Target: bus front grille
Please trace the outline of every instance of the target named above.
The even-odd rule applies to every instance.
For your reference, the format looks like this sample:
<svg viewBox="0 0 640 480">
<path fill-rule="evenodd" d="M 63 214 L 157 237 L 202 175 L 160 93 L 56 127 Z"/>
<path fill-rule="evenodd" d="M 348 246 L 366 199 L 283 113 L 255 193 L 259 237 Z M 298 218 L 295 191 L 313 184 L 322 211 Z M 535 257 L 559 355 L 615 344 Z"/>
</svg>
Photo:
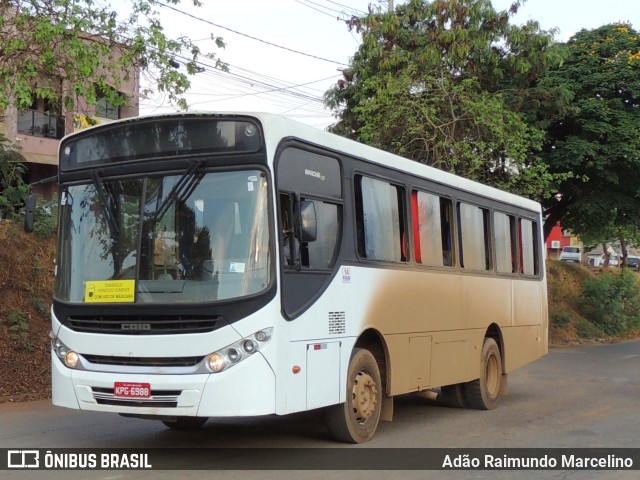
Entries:
<svg viewBox="0 0 640 480">
<path fill-rule="evenodd" d="M 100 365 L 135 366 L 136 367 L 192 367 L 198 365 L 204 357 L 203 356 L 183 357 L 123 357 L 82 354 L 82 357 L 93 364 Z"/>
<path fill-rule="evenodd" d="M 85 333 L 94 333 L 128 335 L 157 335 L 203 333 L 210 332 L 222 327 L 226 322 L 219 316 L 164 316 L 160 315 L 146 316 L 116 316 L 100 315 L 96 316 L 68 317 L 66 323 L 72 330 Z"/>
<path fill-rule="evenodd" d="M 152 390 L 150 398 L 125 398 L 115 396 L 112 388 L 106 388 L 92 387 L 93 398 L 98 404 L 103 405 L 142 407 L 176 408 L 178 403 L 178 398 L 182 392 L 178 390 L 172 391 L 156 390 Z"/>
</svg>

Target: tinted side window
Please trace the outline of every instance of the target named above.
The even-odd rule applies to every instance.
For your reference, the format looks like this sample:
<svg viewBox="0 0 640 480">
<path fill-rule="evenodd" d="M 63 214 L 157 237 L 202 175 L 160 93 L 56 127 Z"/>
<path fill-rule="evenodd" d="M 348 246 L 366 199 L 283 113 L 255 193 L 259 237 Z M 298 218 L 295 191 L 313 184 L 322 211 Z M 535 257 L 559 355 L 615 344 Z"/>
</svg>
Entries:
<svg viewBox="0 0 640 480">
<path fill-rule="evenodd" d="M 494 236 L 496 267 L 498 273 L 516 273 L 516 254 L 515 231 L 515 219 L 512 215 L 508 215 L 500 212 L 494 212 Z"/>
<path fill-rule="evenodd" d="M 279 190 L 280 228 L 284 268 L 295 270 L 306 269 L 313 270 L 326 270 L 332 268 L 336 257 L 341 234 L 342 216 L 342 193 L 340 165 L 337 159 L 317 153 L 291 147 L 283 151 L 277 163 L 277 174 Z M 316 228 L 315 239 L 304 238 L 302 228 L 301 207 L 311 201 Z"/>
<path fill-rule="evenodd" d="M 436 195 L 414 190 L 412 197 L 414 225 L 414 237 L 416 248 L 416 261 L 427 266 L 453 266 L 451 231 L 451 200 Z"/>
<path fill-rule="evenodd" d="M 405 261 L 407 256 L 404 226 L 404 216 L 403 205 L 404 189 L 400 187 L 381 180 L 356 175 L 355 183 L 357 236 L 358 240 L 358 252 L 361 257 L 373 260 L 379 260 L 397 262 Z"/>
<path fill-rule="evenodd" d="M 525 275 L 536 276 L 539 274 L 539 260 L 537 223 L 533 221 L 524 219 L 519 219 L 520 248 L 521 253 L 520 258 L 520 272 Z"/>
<path fill-rule="evenodd" d="M 458 203 L 458 223 L 459 229 L 460 263 L 462 268 L 472 270 L 490 270 L 490 264 L 488 226 L 488 210 L 466 203 Z"/>
<path fill-rule="evenodd" d="M 317 241 L 304 243 L 301 250 L 302 267 L 308 267 L 312 269 L 327 269 L 332 268 L 339 236 L 341 220 L 339 214 L 339 205 L 317 200 L 313 200 L 315 208 L 317 221 Z"/>
</svg>

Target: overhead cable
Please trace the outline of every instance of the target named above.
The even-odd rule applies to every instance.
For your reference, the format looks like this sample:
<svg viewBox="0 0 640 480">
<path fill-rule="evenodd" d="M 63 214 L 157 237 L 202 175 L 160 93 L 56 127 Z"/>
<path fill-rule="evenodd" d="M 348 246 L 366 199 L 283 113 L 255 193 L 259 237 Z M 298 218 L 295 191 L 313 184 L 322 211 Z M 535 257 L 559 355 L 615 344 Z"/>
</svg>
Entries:
<svg viewBox="0 0 640 480">
<path fill-rule="evenodd" d="M 286 47 L 264 40 L 215 23 L 208 20 L 189 13 L 178 9 L 172 6 L 158 2 L 158 5 L 189 17 L 216 27 L 245 37 L 268 45 L 294 53 L 330 63 L 346 66 L 350 66 L 342 62 L 333 60 Z"/>
</svg>

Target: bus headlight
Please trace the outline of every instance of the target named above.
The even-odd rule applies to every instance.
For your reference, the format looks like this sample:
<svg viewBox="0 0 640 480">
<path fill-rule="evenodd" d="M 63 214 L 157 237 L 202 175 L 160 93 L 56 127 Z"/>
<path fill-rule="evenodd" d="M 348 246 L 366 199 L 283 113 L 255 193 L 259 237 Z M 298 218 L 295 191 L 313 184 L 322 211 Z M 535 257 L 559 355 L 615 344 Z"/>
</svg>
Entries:
<svg viewBox="0 0 640 480">
<path fill-rule="evenodd" d="M 210 355 L 208 361 L 208 366 L 211 371 L 215 373 L 222 371 L 225 368 L 226 364 L 225 358 L 219 353 L 215 353 Z"/>
<path fill-rule="evenodd" d="M 73 351 L 68 351 L 65 357 L 65 363 L 68 367 L 73 368 L 75 368 L 78 363 L 79 359 L 79 357 L 77 353 Z"/>
<path fill-rule="evenodd" d="M 242 361 L 262 349 L 271 339 L 273 328 L 268 328 L 257 332 L 209 355 L 206 362 L 209 371 L 216 373 L 220 372 Z"/>
<path fill-rule="evenodd" d="M 50 333 L 51 339 L 52 348 L 55 354 L 67 367 L 72 368 L 76 368 L 79 363 L 79 355 L 75 352 L 71 350 L 52 333 Z"/>
</svg>

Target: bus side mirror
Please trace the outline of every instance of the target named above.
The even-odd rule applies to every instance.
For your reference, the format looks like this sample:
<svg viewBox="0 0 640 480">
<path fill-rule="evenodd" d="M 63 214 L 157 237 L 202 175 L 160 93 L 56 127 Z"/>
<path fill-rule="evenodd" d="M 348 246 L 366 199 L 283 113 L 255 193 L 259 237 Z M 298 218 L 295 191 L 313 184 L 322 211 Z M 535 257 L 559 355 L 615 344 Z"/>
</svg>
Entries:
<svg viewBox="0 0 640 480">
<path fill-rule="evenodd" d="M 300 202 L 300 216 L 301 227 L 300 229 L 301 235 L 300 242 L 312 242 L 317 240 L 317 219 L 314 202 L 305 200 Z"/>
<path fill-rule="evenodd" d="M 36 210 L 37 198 L 36 194 L 29 194 L 28 199 L 27 197 L 25 208 L 24 227 L 24 231 L 29 233 L 33 232 L 35 217 Z"/>
</svg>

